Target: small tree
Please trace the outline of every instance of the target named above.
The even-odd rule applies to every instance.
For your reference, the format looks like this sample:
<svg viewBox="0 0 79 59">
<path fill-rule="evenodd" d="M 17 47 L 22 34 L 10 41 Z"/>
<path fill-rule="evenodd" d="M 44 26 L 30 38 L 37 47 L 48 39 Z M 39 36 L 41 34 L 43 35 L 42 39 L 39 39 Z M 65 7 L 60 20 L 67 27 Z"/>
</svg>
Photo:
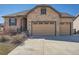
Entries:
<svg viewBox="0 0 79 59">
<path fill-rule="evenodd" d="M 76 34 L 76 29 L 74 29 L 74 34 Z"/>
<path fill-rule="evenodd" d="M 79 34 L 79 30 L 75 33 Z"/>
<path fill-rule="evenodd" d="M 16 35 L 17 33 L 18 32 L 12 29 L 9 30 L 10 35 Z"/>
</svg>

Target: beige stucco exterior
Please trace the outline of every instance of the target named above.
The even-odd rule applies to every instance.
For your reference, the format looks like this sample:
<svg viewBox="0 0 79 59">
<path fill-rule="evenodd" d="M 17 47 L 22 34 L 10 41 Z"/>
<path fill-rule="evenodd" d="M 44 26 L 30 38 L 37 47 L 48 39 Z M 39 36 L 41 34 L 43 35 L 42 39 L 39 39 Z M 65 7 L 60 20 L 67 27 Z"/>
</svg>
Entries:
<svg viewBox="0 0 79 59">
<path fill-rule="evenodd" d="M 68 35 L 72 34 L 72 32 L 73 28 L 72 30 L 73 22 L 73 18 L 69 17 L 60 17 L 59 13 L 52 9 L 53 8 L 47 7 L 46 8 L 46 14 L 45 15 L 41 15 L 40 12 L 40 11 L 42 7 L 36 7 L 38 8 L 34 8 L 31 12 L 29 12 L 27 16 L 27 13 L 24 17 L 26 18 L 27 22 L 24 23 L 27 23 L 27 29 L 29 33 L 29 35 L 37 34 L 35 35 L 39 34 L 38 35 L 40 34 L 41 35 Z M 15 17 L 17 20 L 17 25 L 15 26 L 9 26 L 9 18 L 11 17 L 5 17 L 5 31 L 9 31 L 10 29 L 18 31 L 17 30 L 17 28 L 21 28 L 19 27 L 24 26 L 23 22 L 24 24 L 23 20 L 24 22 L 23 16 L 21 17 Z M 45 21 L 52 22 L 56 22 L 53 24 L 49 24 L 51 23 L 47 24 L 33 24 L 34 21 L 43 21 L 41 22 Z M 60 24 L 63 22 L 64 22 L 64 24 Z"/>
</svg>

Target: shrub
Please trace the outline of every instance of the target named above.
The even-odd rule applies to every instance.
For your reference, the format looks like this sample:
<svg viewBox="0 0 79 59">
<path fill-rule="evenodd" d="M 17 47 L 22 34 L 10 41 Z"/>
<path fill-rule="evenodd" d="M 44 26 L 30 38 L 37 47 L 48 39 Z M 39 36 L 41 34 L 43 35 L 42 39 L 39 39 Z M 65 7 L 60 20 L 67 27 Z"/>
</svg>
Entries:
<svg viewBox="0 0 79 59">
<path fill-rule="evenodd" d="M 22 41 L 18 40 L 14 40 L 10 43 L 18 45 L 22 43 Z"/>
<path fill-rule="evenodd" d="M 2 36 L 0 39 L 0 42 L 5 42 L 6 41 L 5 37 Z"/>
<path fill-rule="evenodd" d="M 10 35 L 16 35 L 17 33 L 17 31 L 10 29 L 9 32 Z"/>
<path fill-rule="evenodd" d="M 23 35 L 19 34 L 16 35 L 12 37 L 16 40 L 18 40 L 23 41 L 24 37 Z"/>
<path fill-rule="evenodd" d="M 1 36 L 0 37 L 0 42 L 4 42 L 12 40 L 12 37 L 8 35 L 3 35 Z"/>
<path fill-rule="evenodd" d="M 21 44 L 24 40 L 24 36 L 21 34 L 16 34 L 18 35 L 13 36 L 13 38 L 11 42 L 13 44 L 17 44 L 17 45 Z"/>
<path fill-rule="evenodd" d="M 79 34 L 79 30 L 75 33 Z"/>
</svg>

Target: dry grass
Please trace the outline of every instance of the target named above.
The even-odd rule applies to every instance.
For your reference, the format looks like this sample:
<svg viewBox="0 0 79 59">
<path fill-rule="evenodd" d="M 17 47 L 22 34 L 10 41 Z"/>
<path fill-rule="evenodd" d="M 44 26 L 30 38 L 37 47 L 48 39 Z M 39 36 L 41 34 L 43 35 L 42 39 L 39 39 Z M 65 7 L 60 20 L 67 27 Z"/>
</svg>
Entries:
<svg viewBox="0 0 79 59">
<path fill-rule="evenodd" d="M 20 44 L 25 40 L 24 35 L 20 34 L 16 35 L 11 37 L 13 38 L 10 43 L 18 45 Z"/>
<path fill-rule="evenodd" d="M 5 55 L 9 53 L 11 51 L 16 47 L 15 45 L 7 44 L 5 44 L 1 43 L 0 46 L 0 55 Z"/>
<path fill-rule="evenodd" d="M 4 35 L 0 36 L 0 55 L 8 54 L 8 53 L 14 49 L 17 45 L 18 44 L 14 44 L 16 41 L 20 41 L 20 42 L 24 40 L 24 36 L 20 34 L 13 36 L 8 35 Z M 13 41 L 14 43 L 12 43 Z"/>
</svg>

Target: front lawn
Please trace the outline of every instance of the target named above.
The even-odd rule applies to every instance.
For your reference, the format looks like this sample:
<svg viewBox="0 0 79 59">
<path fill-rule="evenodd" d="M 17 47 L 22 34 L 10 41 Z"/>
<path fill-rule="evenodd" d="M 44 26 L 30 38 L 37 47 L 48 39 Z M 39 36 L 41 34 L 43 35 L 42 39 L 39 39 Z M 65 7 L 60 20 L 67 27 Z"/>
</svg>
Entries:
<svg viewBox="0 0 79 59">
<path fill-rule="evenodd" d="M 0 43 L 0 55 L 6 55 L 16 47 L 15 45 L 10 44 Z"/>
<path fill-rule="evenodd" d="M 7 35 L 3 35 L 1 36 L 0 34 L 0 55 L 5 55 L 12 51 L 12 50 L 24 41 L 24 36 L 20 34 L 18 34 L 13 36 Z"/>
</svg>

